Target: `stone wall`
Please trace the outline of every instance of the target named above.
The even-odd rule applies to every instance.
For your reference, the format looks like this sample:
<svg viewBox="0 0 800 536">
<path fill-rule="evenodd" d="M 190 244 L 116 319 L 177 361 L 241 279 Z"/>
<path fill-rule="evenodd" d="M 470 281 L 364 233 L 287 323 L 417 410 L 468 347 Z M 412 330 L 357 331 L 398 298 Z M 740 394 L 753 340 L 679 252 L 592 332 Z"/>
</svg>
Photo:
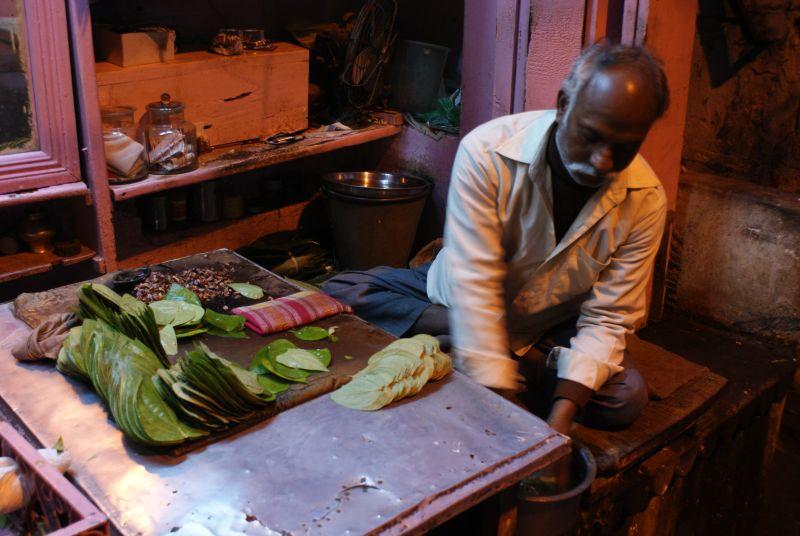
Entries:
<svg viewBox="0 0 800 536">
<path fill-rule="evenodd" d="M 788 192 L 800 192 L 800 103 L 800 3 L 795 0 L 744 0 L 737 2 L 701 0 L 692 65 L 692 75 L 682 164 L 690 169 L 740 178 L 761 185 L 775 187 Z M 731 5 L 740 6 L 738 10 L 731 9 Z"/>
<path fill-rule="evenodd" d="M 698 315 L 736 330 L 768 337 L 800 341 L 800 199 L 772 189 L 754 185 L 745 181 L 687 172 L 681 178 L 673 235 L 667 299 L 672 308 Z"/>
</svg>

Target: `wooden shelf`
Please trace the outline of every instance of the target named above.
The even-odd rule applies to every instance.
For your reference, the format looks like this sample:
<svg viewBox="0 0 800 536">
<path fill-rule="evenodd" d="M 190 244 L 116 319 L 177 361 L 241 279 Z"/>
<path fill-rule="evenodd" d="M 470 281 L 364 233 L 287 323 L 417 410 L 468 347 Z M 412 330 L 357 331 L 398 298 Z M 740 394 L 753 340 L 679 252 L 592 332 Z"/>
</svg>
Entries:
<svg viewBox="0 0 800 536">
<path fill-rule="evenodd" d="M 10 206 L 40 202 L 64 198 L 85 196 L 88 205 L 91 201 L 87 185 L 82 181 L 41 188 L 33 190 L 14 193 L 10 193 L 0 194 L 0 208 L 10 207 Z"/>
<path fill-rule="evenodd" d="M 49 271 L 59 266 L 67 266 L 76 264 L 91 259 L 95 256 L 95 252 L 85 246 L 81 246 L 81 251 L 75 255 L 63 257 L 51 253 L 37 254 L 29 252 L 20 253 L 8 256 L 0 256 L 0 283 L 2 283 Z"/>
<path fill-rule="evenodd" d="M 235 249 L 250 244 L 262 236 L 275 232 L 297 229 L 303 211 L 311 201 L 305 201 L 236 220 L 226 220 L 204 224 L 196 224 L 183 229 L 148 235 L 151 250 L 128 252 L 128 257 L 118 258 L 118 269 L 125 269 L 161 263 L 165 261 L 221 248 Z M 120 256 L 125 255 L 125 251 L 120 251 Z"/>
<path fill-rule="evenodd" d="M 200 167 L 196 170 L 176 175 L 150 175 L 142 181 L 128 184 L 110 186 L 114 201 L 122 201 L 157 192 L 185 186 L 265 167 L 309 156 L 330 152 L 341 148 L 358 145 L 393 136 L 401 132 L 403 126 L 391 125 L 373 125 L 363 129 L 348 131 L 320 132 L 312 131 L 305 134 L 306 139 L 290 145 L 275 147 L 265 144 L 251 144 L 219 149 L 200 156 Z"/>
</svg>

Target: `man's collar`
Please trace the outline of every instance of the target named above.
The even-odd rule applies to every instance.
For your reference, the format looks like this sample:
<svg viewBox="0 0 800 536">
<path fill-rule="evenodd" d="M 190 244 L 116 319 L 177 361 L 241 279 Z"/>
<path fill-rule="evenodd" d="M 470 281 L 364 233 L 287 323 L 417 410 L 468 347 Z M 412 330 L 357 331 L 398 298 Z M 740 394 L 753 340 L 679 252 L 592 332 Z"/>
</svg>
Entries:
<svg viewBox="0 0 800 536">
<path fill-rule="evenodd" d="M 546 151 L 549 131 L 555 122 L 556 110 L 545 110 L 539 115 L 527 126 L 503 142 L 495 149 L 497 153 L 508 158 L 531 166 L 532 171 L 541 165 L 546 165 Z M 631 189 L 657 187 L 660 183 L 656 175 L 641 155 L 637 155 L 629 166 L 625 168 L 613 182 L 615 187 L 620 188 L 624 187 Z M 534 178 L 539 174 L 531 172 L 531 177 Z"/>
<path fill-rule="evenodd" d="M 543 158 L 546 148 L 548 131 L 555 121 L 556 110 L 545 110 L 527 126 L 500 144 L 496 149 L 499 154 L 513 160 L 530 165 L 536 160 Z"/>
</svg>

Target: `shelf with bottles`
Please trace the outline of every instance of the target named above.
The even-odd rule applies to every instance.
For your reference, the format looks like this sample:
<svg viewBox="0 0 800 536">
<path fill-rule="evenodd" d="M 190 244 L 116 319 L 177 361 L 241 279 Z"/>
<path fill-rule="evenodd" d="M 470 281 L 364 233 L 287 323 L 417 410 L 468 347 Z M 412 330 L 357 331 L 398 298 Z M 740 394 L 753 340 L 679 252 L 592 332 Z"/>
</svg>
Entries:
<svg viewBox="0 0 800 536">
<path fill-rule="evenodd" d="M 114 201 L 119 202 L 168 190 L 172 190 L 253 170 L 261 169 L 294 160 L 367 143 L 399 134 L 402 130 L 402 126 L 395 124 L 375 123 L 357 130 L 323 132 L 319 131 L 307 131 L 302 140 L 291 144 L 276 146 L 261 142 L 244 144 L 216 149 L 200 155 L 198 168 L 184 173 L 169 175 L 148 175 L 144 180 L 122 184 L 114 184 L 114 177 L 110 177 L 110 188 Z"/>
<path fill-rule="evenodd" d="M 153 264 L 195 253 L 221 248 L 238 249 L 269 233 L 297 228 L 306 209 L 317 197 L 315 186 L 299 179 L 284 179 L 251 175 L 206 182 L 189 187 L 158 193 L 122 203 L 117 203 L 115 213 L 115 234 L 117 245 L 117 262 L 119 268 L 129 268 Z"/>
<path fill-rule="evenodd" d="M 75 232 L 77 225 L 69 208 L 70 204 L 66 199 L 51 202 L 22 206 L 14 206 L 4 209 L 0 222 L 0 284 L 47 272 L 61 266 L 69 266 L 93 259 L 97 253 L 82 242 Z"/>
</svg>

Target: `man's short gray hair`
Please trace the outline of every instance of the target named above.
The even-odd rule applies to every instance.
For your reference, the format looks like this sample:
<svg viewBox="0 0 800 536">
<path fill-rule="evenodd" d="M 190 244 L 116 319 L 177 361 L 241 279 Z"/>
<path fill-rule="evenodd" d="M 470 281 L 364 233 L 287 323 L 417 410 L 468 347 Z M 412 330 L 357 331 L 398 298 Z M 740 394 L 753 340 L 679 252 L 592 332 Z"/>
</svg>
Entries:
<svg viewBox="0 0 800 536">
<path fill-rule="evenodd" d="M 669 106 L 669 92 L 666 77 L 660 61 L 646 49 L 641 47 L 619 44 L 601 43 L 585 48 L 573 64 L 569 74 L 562 83 L 562 90 L 568 99 L 570 110 L 575 102 L 575 98 L 583 90 L 594 74 L 606 68 L 624 65 L 633 66 L 644 74 L 645 78 L 653 84 L 657 107 L 657 118 L 661 117 Z"/>
</svg>

